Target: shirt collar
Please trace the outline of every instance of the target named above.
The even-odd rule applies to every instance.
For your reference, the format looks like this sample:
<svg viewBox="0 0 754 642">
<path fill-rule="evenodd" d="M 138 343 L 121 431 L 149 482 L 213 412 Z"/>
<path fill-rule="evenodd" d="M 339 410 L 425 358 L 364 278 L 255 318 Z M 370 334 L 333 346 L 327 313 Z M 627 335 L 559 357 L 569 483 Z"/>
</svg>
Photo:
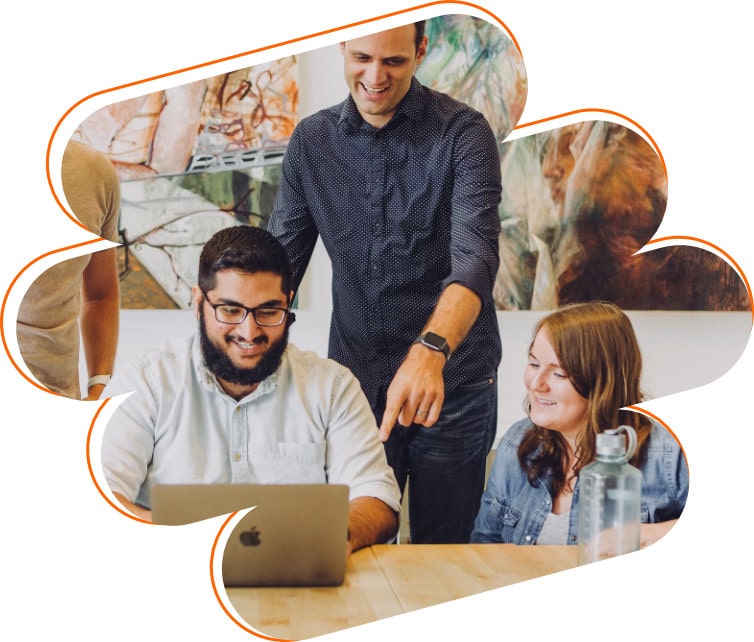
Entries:
<svg viewBox="0 0 754 642">
<path fill-rule="evenodd" d="M 408 91 L 397 107 L 392 119 L 385 127 L 392 127 L 399 123 L 405 118 L 414 121 L 420 120 L 424 114 L 428 101 L 428 93 L 414 75 L 411 80 L 411 84 Z M 350 94 L 341 104 L 340 115 L 338 121 L 338 126 L 346 125 L 353 129 L 361 127 L 365 122 L 359 112 L 353 99 Z"/>
</svg>

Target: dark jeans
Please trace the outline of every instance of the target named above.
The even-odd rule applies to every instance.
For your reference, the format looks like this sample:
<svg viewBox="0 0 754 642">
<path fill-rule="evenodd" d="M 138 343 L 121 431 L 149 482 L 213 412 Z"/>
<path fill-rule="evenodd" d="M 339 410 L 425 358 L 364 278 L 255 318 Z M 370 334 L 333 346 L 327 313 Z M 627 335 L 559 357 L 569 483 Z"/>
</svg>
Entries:
<svg viewBox="0 0 754 642">
<path fill-rule="evenodd" d="M 483 381 L 456 389 L 445 400 L 438 422 L 430 428 L 414 425 L 404 427 L 397 423 L 385 445 L 388 463 L 392 466 L 402 494 L 408 477 L 410 537 L 411 543 L 465 543 L 469 541 L 484 488 L 486 459 L 494 440 L 497 422 L 497 383 L 493 375 Z"/>
</svg>

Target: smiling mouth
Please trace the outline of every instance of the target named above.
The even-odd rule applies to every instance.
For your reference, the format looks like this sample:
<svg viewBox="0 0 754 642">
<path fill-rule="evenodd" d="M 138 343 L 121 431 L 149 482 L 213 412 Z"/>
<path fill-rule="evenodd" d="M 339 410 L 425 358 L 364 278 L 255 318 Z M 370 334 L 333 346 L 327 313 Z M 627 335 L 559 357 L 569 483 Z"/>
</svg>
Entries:
<svg viewBox="0 0 754 642">
<path fill-rule="evenodd" d="M 240 349 L 242 353 L 251 355 L 256 354 L 260 351 L 261 347 L 267 342 L 263 339 L 255 339 L 249 342 L 239 340 L 230 337 L 227 341 Z"/>
<path fill-rule="evenodd" d="M 388 90 L 390 87 L 378 88 L 374 88 L 370 87 L 362 82 L 361 85 L 367 94 L 372 95 L 378 95 Z"/>
</svg>

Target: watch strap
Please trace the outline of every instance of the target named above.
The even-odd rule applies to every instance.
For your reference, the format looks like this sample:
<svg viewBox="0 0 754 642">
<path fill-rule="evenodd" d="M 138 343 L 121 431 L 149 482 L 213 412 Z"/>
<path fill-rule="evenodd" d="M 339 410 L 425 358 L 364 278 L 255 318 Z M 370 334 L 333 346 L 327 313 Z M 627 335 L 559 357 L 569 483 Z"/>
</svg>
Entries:
<svg viewBox="0 0 754 642">
<path fill-rule="evenodd" d="M 419 343 L 433 350 L 441 352 L 445 355 L 446 361 L 449 360 L 451 351 L 447 340 L 439 335 L 431 332 L 425 332 L 418 336 L 413 343 Z"/>
<path fill-rule="evenodd" d="M 95 375 L 89 378 L 87 385 L 88 389 L 96 385 L 107 385 L 111 379 L 111 375 L 107 374 L 103 374 L 99 375 Z"/>
</svg>

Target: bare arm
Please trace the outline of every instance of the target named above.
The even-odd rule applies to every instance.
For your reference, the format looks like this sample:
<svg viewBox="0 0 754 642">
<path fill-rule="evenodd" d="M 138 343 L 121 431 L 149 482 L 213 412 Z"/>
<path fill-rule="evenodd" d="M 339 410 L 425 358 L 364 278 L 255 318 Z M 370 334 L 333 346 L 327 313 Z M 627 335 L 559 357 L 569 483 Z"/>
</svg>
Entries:
<svg viewBox="0 0 754 642">
<path fill-rule="evenodd" d="M 136 516 L 147 521 L 152 522 L 152 515 L 151 511 L 128 500 L 125 496 L 118 492 L 113 492 L 114 495 L 123 506 L 129 511 Z"/>
<path fill-rule="evenodd" d="M 415 423 L 429 427 L 435 423 L 439 417 L 444 399 L 444 385 L 442 373 L 446 360 L 443 354 L 421 345 L 412 345 L 388 388 L 386 407 L 380 428 L 380 438 L 383 442 L 387 440 L 397 420 L 403 425 Z M 424 330 L 433 332 L 447 339 L 452 353 L 466 336 L 479 315 L 482 305 L 478 295 L 467 287 L 452 282 L 442 293 Z M 427 414 L 416 414 L 419 409 Z"/>
<path fill-rule="evenodd" d="M 88 265 L 83 274 L 80 322 L 85 358 L 89 377 L 102 374 L 112 374 L 118 338 L 120 299 L 116 252 L 115 247 L 92 254 Z M 97 385 L 88 390 L 85 400 L 98 399 L 104 388 L 104 385 Z"/>
<path fill-rule="evenodd" d="M 351 500 L 349 506 L 348 527 L 349 531 L 348 554 L 356 550 L 377 543 L 383 543 L 389 540 L 397 531 L 399 523 L 397 513 L 381 500 L 373 497 L 362 496 Z"/>
</svg>

